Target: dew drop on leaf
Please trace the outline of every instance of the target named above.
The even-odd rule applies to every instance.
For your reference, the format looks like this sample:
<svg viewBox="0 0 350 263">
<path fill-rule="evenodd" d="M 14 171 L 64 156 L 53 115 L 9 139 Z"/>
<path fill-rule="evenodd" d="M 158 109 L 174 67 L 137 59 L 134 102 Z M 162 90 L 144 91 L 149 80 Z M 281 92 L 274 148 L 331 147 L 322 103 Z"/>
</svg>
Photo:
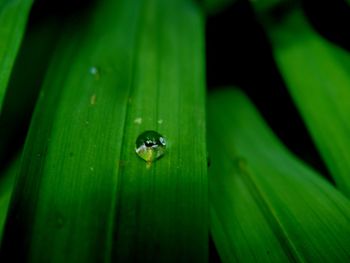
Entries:
<svg viewBox="0 0 350 263">
<path fill-rule="evenodd" d="M 164 155 L 166 151 L 166 142 L 164 137 L 160 134 L 155 131 L 146 131 L 141 134 L 138 137 L 136 141 L 136 148 L 135 150 L 138 155 L 139 156 L 147 162 L 152 162 L 158 159 Z"/>
<path fill-rule="evenodd" d="M 94 76 L 97 81 L 100 77 L 100 72 L 98 68 L 94 66 L 93 66 L 89 68 L 89 73 L 93 76 Z"/>
</svg>

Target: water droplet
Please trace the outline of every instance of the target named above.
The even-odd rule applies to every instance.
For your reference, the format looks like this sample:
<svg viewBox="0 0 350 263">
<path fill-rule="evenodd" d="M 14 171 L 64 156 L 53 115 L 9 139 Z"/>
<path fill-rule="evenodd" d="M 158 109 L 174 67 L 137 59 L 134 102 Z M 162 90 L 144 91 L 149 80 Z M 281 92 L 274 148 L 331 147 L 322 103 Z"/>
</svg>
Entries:
<svg viewBox="0 0 350 263">
<path fill-rule="evenodd" d="M 158 121 L 158 124 L 162 124 L 163 122 L 162 118 L 161 120 L 160 118 Z"/>
<path fill-rule="evenodd" d="M 94 66 L 92 67 L 90 67 L 89 72 L 90 74 L 94 76 L 97 81 L 100 77 L 100 73 L 98 68 Z"/>
<path fill-rule="evenodd" d="M 152 162 L 158 159 L 164 155 L 166 150 L 166 142 L 163 136 L 160 134 L 154 131 L 146 131 L 139 135 L 136 141 L 136 148 L 135 150 L 138 155 L 143 159 L 148 162 Z"/>
</svg>

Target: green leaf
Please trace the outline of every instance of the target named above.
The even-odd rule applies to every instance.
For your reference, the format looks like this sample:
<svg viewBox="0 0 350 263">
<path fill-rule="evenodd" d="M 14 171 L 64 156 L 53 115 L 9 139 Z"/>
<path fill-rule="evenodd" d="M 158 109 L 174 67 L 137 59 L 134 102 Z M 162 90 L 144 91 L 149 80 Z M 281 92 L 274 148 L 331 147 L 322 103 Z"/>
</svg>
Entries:
<svg viewBox="0 0 350 263">
<path fill-rule="evenodd" d="M 28 128 L 30 120 L 50 59 L 59 35 L 59 24 L 53 19 L 47 19 L 42 23 L 32 25 L 22 41 L 21 48 L 17 56 L 15 64 L 12 70 L 11 76 L 4 101 L 2 111 L 0 115 L 0 169 L 2 169 L 5 163 L 11 160 L 18 150 L 17 148 L 22 145 L 22 135 Z"/>
<path fill-rule="evenodd" d="M 33 0 L 0 0 L 0 40 L 1 38 L 0 47 L 0 113 L 2 107 L 3 101 L 13 65 L 20 45 L 21 40 L 24 34 L 27 19 Z"/>
<path fill-rule="evenodd" d="M 1 173 L 0 180 L 0 243 L 1 243 L 4 230 L 5 222 L 8 212 L 9 205 L 10 203 L 10 199 L 13 191 L 15 179 L 16 174 L 18 173 L 20 163 L 20 159 L 18 156 L 5 171 Z"/>
<path fill-rule="evenodd" d="M 320 152 L 336 182 L 337 186 L 350 198 L 350 139 L 349 135 L 350 127 L 350 102 L 350 54 L 319 36 L 309 25 L 301 11 L 297 9 L 289 14 L 284 20 L 277 25 L 265 25 L 273 43 L 273 51 L 278 66 L 290 92 Z"/>
<path fill-rule="evenodd" d="M 211 165 L 209 175 L 211 230 L 219 253 L 224 262 L 347 262 L 350 257 L 348 246 L 350 239 L 350 201 L 340 193 L 314 171 L 292 155 L 281 143 L 262 120 L 258 113 L 253 106 L 243 94 L 237 90 L 223 90 L 209 95 L 208 110 L 208 145 L 211 158 Z"/>
<path fill-rule="evenodd" d="M 177 0 L 167 1 L 158 0 L 148 1 L 99 1 L 92 15 L 74 19 L 67 27 L 52 61 L 33 119 L 25 147 L 23 162 L 3 242 L 2 256 L 20 262 L 186 262 L 206 262 L 208 241 L 207 202 L 207 193 L 204 103 L 204 53 L 203 18 L 199 9 L 190 1 Z M 147 130 L 154 130 L 165 136 L 167 143 L 167 154 L 150 165 L 135 154 L 135 142 L 138 135 Z"/>
</svg>

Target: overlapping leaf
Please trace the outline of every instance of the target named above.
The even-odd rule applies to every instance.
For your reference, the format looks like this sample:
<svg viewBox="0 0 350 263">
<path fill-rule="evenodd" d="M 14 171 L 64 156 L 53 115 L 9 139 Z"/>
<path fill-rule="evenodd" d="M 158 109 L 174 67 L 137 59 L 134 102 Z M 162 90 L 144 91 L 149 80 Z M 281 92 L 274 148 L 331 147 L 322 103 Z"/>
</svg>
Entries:
<svg viewBox="0 0 350 263">
<path fill-rule="evenodd" d="M 350 103 L 350 79 L 349 74 L 350 54 L 324 39 L 311 29 L 300 10 L 295 10 L 278 26 L 266 27 L 271 36 L 275 58 L 279 68 L 286 82 L 288 88 L 317 146 L 338 186 L 346 195 L 350 196 L 350 139 L 349 135 L 350 127 Z"/>
<path fill-rule="evenodd" d="M 27 19 L 33 0 L 1 0 L 0 3 L 0 71 L 0 113 L 2 107 L 3 101 L 13 65 L 25 30 Z"/>
<path fill-rule="evenodd" d="M 218 250 L 223 262 L 345 262 L 349 260 L 350 256 L 348 245 L 350 241 L 350 202 L 339 192 L 303 163 L 295 158 L 279 141 L 268 128 L 252 105 L 240 91 L 220 91 L 209 96 L 208 123 L 208 132 L 209 148 L 212 161 L 212 165 L 209 170 L 211 230 Z"/>
<path fill-rule="evenodd" d="M 39 23 L 34 25 L 29 29 L 21 43 L 21 48 L 17 55 L 16 62 L 12 70 L 11 76 L 0 116 L 0 171 L 4 168 L 21 146 L 23 142 L 25 134 L 28 128 L 30 120 L 43 80 L 57 40 L 59 35 L 59 23 L 53 19 L 45 19 L 42 24 Z"/>
<path fill-rule="evenodd" d="M 18 156 L 13 162 L 8 169 L 1 174 L 0 183 L 0 243 L 1 245 L 2 236 L 4 231 L 4 227 L 8 211 L 11 196 L 13 191 L 15 179 L 15 177 L 18 172 L 20 162 L 20 158 Z"/>
</svg>

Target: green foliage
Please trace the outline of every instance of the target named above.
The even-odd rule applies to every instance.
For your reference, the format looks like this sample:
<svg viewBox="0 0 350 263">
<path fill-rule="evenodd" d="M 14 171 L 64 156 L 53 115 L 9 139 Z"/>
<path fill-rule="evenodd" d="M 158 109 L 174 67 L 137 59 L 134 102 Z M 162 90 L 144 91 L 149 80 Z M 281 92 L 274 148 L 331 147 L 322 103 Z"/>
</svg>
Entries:
<svg viewBox="0 0 350 263">
<path fill-rule="evenodd" d="M 51 16 L 39 11 L 45 1 L 38 1 L 39 21 L 33 20 L 23 39 L 32 0 L 0 0 L 0 170 L 18 150 L 25 126 L 30 122 L 21 162 L 18 158 L 0 174 L 0 262 L 13 262 L 208 262 L 208 234 L 210 230 L 223 263 L 241 262 L 349 262 L 350 226 L 350 140 L 348 134 L 350 127 L 349 54 L 323 38 L 310 27 L 299 7 L 299 0 L 261 0 L 251 2 L 272 43 L 273 52 L 277 65 L 319 151 L 336 182 L 335 187 L 289 151 L 276 137 L 244 94 L 236 89 L 213 92 L 208 96 L 208 122 L 206 127 L 205 104 L 205 14 L 218 14 L 235 0 L 128 0 L 74 1 L 65 9 L 65 1 L 58 1 Z M 235 6 L 248 15 L 247 6 L 237 2 Z M 215 17 L 211 30 L 219 30 Z M 209 153 L 205 150 L 208 139 Z"/>
<path fill-rule="evenodd" d="M 0 114 L 3 102 L 3 101 L 13 65 L 23 36 L 26 24 L 27 19 L 32 2 L 32 0 L 0 0 L 0 40 L 1 38 L 0 47 Z"/>
<path fill-rule="evenodd" d="M 101 1 L 92 13 L 80 18 L 80 24 L 68 24 L 52 60 L 33 118 L 26 144 L 13 204 L 3 243 L 4 255 L 10 257 L 20 246 L 23 252 L 14 256 L 18 262 L 85 262 L 115 261 L 126 262 L 206 262 L 208 243 L 206 162 L 204 104 L 203 19 L 198 8 L 189 1 Z M 157 130 L 167 138 L 169 151 L 161 160 L 148 165 L 135 154 L 135 142 L 138 135 L 145 130 Z"/>
<path fill-rule="evenodd" d="M 350 240 L 350 202 L 341 194 L 303 163 L 295 158 L 279 141 L 268 128 L 252 105 L 242 93 L 237 90 L 229 90 L 210 94 L 208 104 L 208 127 L 209 149 L 211 153 L 212 165 L 209 170 L 211 231 L 223 262 L 302 262 L 346 262 L 350 255 L 348 248 Z"/>
<path fill-rule="evenodd" d="M 308 24 L 300 10 L 294 10 L 279 25 L 267 27 L 273 46 L 274 55 L 278 66 L 286 82 L 288 88 L 316 144 L 339 188 L 348 196 L 350 196 L 350 139 L 349 135 L 350 125 L 350 74 L 350 54 L 319 36 Z"/>
<path fill-rule="evenodd" d="M 30 120 L 42 83 L 47 67 L 52 55 L 59 33 L 59 27 L 57 21 L 52 19 L 48 19 L 41 23 L 35 24 L 27 32 L 22 42 L 20 51 L 18 53 L 15 64 L 12 71 L 5 98 L 0 116 L 0 169 L 2 169 L 18 150 L 19 146 L 14 147 L 19 136 L 14 136 L 29 125 Z"/>
<path fill-rule="evenodd" d="M 1 174 L 0 181 L 0 244 L 1 242 L 4 230 L 6 218 L 8 211 L 11 197 L 14 186 L 15 177 L 18 172 L 20 162 L 20 158 L 18 157 L 17 157 L 3 174 Z"/>
</svg>

